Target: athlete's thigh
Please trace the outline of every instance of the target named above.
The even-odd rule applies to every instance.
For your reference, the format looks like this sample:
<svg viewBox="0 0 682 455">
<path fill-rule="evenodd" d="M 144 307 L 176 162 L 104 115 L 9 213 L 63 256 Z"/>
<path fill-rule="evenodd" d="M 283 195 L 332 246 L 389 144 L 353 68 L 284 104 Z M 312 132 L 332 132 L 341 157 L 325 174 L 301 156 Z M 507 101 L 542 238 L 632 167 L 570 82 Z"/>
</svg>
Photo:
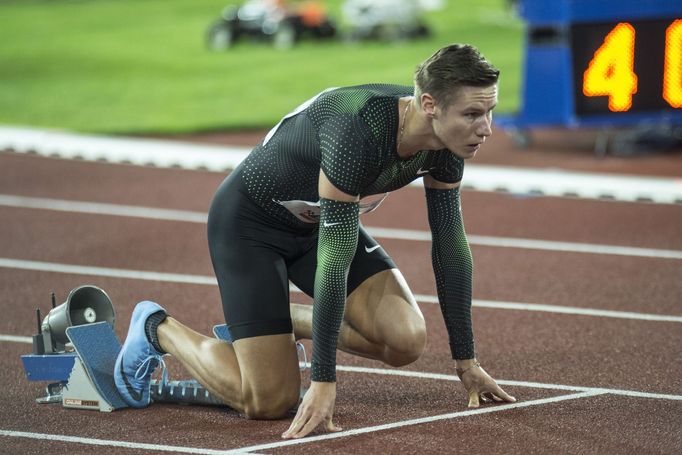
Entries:
<svg viewBox="0 0 682 455">
<path fill-rule="evenodd" d="M 284 234 L 259 222 L 255 217 L 249 215 L 249 211 L 254 209 L 251 202 L 242 196 L 240 192 L 232 189 L 235 183 L 228 178 L 227 182 L 218 192 L 209 214 L 208 230 L 209 248 L 214 269 L 219 286 L 226 321 L 233 341 L 245 338 L 268 335 L 290 334 L 292 330 L 289 308 L 289 292 L 286 265 L 278 245 L 284 242 Z"/>
<path fill-rule="evenodd" d="M 345 318 L 350 325 L 370 340 L 380 342 L 390 342 L 393 334 L 399 334 L 403 331 L 421 331 L 424 327 L 423 316 L 403 275 L 385 251 L 364 229 L 360 234 L 358 247 L 349 276 L 349 284 L 354 283 L 347 299 Z"/>
<path fill-rule="evenodd" d="M 401 272 L 396 267 L 379 272 L 366 279 L 347 299 L 345 317 L 348 323 L 368 339 L 377 342 L 389 342 L 394 336 L 400 336 L 401 332 L 413 331 L 418 332 L 424 329 L 425 325 L 423 316 L 415 299 Z"/>
</svg>

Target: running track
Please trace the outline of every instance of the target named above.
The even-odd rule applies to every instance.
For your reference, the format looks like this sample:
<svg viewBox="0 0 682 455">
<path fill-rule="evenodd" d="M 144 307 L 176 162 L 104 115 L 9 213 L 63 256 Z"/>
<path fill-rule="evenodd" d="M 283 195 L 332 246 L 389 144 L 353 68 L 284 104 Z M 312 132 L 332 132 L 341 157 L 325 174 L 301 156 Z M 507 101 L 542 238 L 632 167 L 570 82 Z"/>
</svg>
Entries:
<svg viewBox="0 0 682 455">
<path fill-rule="evenodd" d="M 167 405 L 107 414 L 33 403 L 44 385 L 26 381 L 18 356 L 31 350 L 26 338 L 35 332 L 35 308 L 49 309 L 49 293 L 55 290 L 61 303 L 72 288 L 85 283 L 100 286 L 110 294 L 117 312 L 116 333 L 123 340 L 134 303 L 147 298 L 160 302 L 175 316 L 204 333 L 223 320 L 207 250 L 203 217 L 223 173 L 74 161 L 5 152 L 0 154 L 0 283 L 2 317 L 0 321 L 0 381 L 0 453 L 388 453 L 682 453 L 682 360 L 679 353 L 682 342 L 682 234 L 682 205 L 589 200 L 466 191 L 463 196 L 464 214 L 475 260 L 474 319 L 478 356 L 484 366 L 520 402 L 468 410 L 464 392 L 454 376 L 432 278 L 423 193 L 412 186 L 390 196 L 378 211 L 363 218 L 397 262 L 417 296 L 427 322 L 429 339 L 426 353 L 419 361 L 403 369 L 386 368 L 382 364 L 339 354 L 339 386 L 335 420 L 346 431 L 331 436 L 322 434 L 292 443 L 278 438 L 289 422 L 249 422 L 230 410 Z M 181 378 L 187 375 L 170 360 L 171 376 Z M 310 302 L 302 294 L 292 293 L 294 301 Z"/>
</svg>

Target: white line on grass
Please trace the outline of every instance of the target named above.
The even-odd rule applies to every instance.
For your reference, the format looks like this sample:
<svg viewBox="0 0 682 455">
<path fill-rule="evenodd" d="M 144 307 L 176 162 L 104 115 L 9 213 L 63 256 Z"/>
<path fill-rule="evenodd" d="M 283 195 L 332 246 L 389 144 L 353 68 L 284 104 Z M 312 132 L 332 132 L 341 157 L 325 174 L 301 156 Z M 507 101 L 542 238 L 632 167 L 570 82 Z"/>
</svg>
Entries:
<svg viewBox="0 0 682 455">
<path fill-rule="evenodd" d="M 23 260 L 7 258 L 0 258 L 0 267 L 36 271 L 116 278 L 178 283 L 188 284 L 209 285 L 214 286 L 218 284 L 214 276 L 193 275 L 98 267 Z M 682 322 L 682 316 L 664 315 L 572 307 L 553 305 L 473 299 L 473 306 L 480 308 L 543 312 L 562 314 L 571 314 L 598 317 L 604 317 L 661 322 Z M 415 297 L 417 301 L 425 303 L 438 303 L 437 296 L 416 294 Z M 291 292 L 302 292 L 292 284 Z"/>
<path fill-rule="evenodd" d="M 293 440 L 285 440 L 228 450 L 162 445 L 90 438 L 62 435 L 4 430 L 0 429 L 0 436 L 73 443 L 134 449 L 214 455 L 228 455 L 250 453 L 257 451 L 334 439 L 400 428 L 468 416 L 486 414 L 553 403 L 590 397 L 604 394 L 604 392 L 590 390 L 583 392 L 555 397 L 527 401 L 468 410 L 421 418 L 405 420 L 386 424 L 367 427 Z"/>
<path fill-rule="evenodd" d="M 207 216 L 204 212 L 165 209 L 150 207 L 135 206 L 29 197 L 0 194 L 0 206 L 37 209 L 101 215 L 132 217 L 159 220 L 198 223 L 206 224 Z M 578 253 L 601 254 L 668 259 L 682 259 L 682 250 L 672 250 L 595 244 L 488 236 L 468 235 L 469 244 L 473 245 L 506 248 L 515 248 Z M 431 241 L 431 233 L 427 231 L 374 227 L 367 227 L 368 232 L 375 237 L 388 239 L 418 241 Z"/>
</svg>

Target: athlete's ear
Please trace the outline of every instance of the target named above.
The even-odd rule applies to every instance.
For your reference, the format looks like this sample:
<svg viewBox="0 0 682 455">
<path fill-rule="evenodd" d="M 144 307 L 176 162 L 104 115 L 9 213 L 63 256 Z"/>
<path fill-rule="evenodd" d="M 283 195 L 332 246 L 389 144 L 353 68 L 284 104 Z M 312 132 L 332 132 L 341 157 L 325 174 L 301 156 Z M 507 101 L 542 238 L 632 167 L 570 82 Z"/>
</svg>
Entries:
<svg viewBox="0 0 682 455">
<path fill-rule="evenodd" d="M 430 119 L 434 118 L 436 105 L 434 98 L 428 93 L 423 93 L 420 98 L 420 103 L 421 109 Z"/>
</svg>

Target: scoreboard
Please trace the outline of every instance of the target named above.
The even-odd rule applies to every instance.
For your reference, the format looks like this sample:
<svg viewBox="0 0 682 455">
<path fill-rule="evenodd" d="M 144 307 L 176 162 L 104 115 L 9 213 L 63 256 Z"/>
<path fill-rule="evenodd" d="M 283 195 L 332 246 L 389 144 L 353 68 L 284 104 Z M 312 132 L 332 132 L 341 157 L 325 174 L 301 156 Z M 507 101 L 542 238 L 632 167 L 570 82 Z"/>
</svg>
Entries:
<svg viewBox="0 0 682 455">
<path fill-rule="evenodd" d="M 516 116 L 498 118 L 497 123 L 504 128 L 525 129 L 537 126 L 625 126 L 646 123 L 659 123 L 682 124 L 682 0 L 519 0 L 519 11 L 527 23 L 521 109 Z"/>
</svg>

